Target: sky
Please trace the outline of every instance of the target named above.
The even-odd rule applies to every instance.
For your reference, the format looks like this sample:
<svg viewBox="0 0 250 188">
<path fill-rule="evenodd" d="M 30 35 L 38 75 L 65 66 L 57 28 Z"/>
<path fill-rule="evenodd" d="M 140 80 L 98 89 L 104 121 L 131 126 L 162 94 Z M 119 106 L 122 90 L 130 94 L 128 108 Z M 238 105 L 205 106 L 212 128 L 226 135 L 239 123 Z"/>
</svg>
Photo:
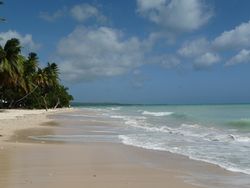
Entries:
<svg viewBox="0 0 250 188">
<path fill-rule="evenodd" d="M 0 9 L 0 15 L 8 20 L 0 25 L 1 46 L 10 38 L 18 38 L 23 46 L 23 53 L 36 52 L 39 56 L 40 63 L 43 67 L 47 62 L 56 62 L 59 66 L 61 74 L 60 76 L 62 83 L 68 87 L 77 102 L 105 102 L 128 103 L 165 104 L 233 103 L 250 103 L 250 21 L 250 0 L 129 0 L 35 0 L 5 0 Z"/>
</svg>

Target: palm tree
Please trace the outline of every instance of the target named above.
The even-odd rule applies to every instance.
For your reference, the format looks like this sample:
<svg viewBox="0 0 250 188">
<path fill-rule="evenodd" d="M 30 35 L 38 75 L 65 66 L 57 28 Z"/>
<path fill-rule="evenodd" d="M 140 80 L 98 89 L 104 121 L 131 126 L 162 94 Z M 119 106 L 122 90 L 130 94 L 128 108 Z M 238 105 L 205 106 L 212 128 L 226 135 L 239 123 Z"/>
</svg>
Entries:
<svg viewBox="0 0 250 188">
<path fill-rule="evenodd" d="M 38 86 L 39 84 L 41 89 L 42 87 L 42 96 L 43 100 L 46 110 L 48 109 L 48 104 L 46 98 L 49 92 L 52 90 L 56 91 L 56 89 L 59 85 L 59 70 L 57 64 L 53 63 L 48 63 L 46 67 L 43 69 L 38 70 L 38 74 L 37 76 Z"/>
<path fill-rule="evenodd" d="M 25 91 L 25 95 L 21 97 L 21 98 L 16 101 L 16 103 L 19 103 L 33 93 L 38 87 L 34 81 L 34 80 L 36 77 L 38 66 L 38 58 L 37 54 L 32 52 L 33 53 L 30 53 L 27 60 L 25 62 L 24 60 L 23 66 L 24 70 L 23 75 L 23 79 L 22 79 L 24 83 L 22 84 L 24 85 L 23 90 Z"/>
<path fill-rule="evenodd" d="M 3 49 L 0 45 L 0 84 L 5 85 L 16 85 L 18 81 L 18 79 L 23 73 L 23 64 L 24 58 L 20 55 L 21 49 L 20 43 L 18 39 L 10 39 L 12 40 L 8 40 Z"/>
<path fill-rule="evenodd" d="M 45 72 L 49 81 L 49 85 L 52 87 L 54 87 L 58 85 L 59 77 L 59 71 L 58 67 L 56 63 L 48 63 L 46 67 L 44 69 Z"/>
<path fill-rule="evenodd" d="M 58 107 L 69 106 L 69 102 L 73 99 L 64 86 L 60 84 L 59 75 L 59 71 L 58 67 L 56 63 L 48 63 L 45 68 L 38 68 L 38 56 L 34 53 L 30 53 L 27 58 L 21 55 L 21 48 L 20 43 L 18 39 L 9 39 L 3 47 L 0 44 L 0 103 L 1 107 L 14 107 L 37 108 L 41 108 L 45 107 L 46 109 L 54 107 L 54 108 Z"/>
<path fill-rule="evenodd" d="M 36 85 L 33 82 L 38 66 L 38 58 L 37 54 L 32 52 L 33 53 L 30 53 L 27 60 L 23 62 L 25 63 L 23 64 L 24 68 L 24 73 L 23 75 L 25 83 L 25 89 L 26 93 L 31 92 Z"/>
<path fill-rule="evenodd" d="M 41 92 L 41 96 L 43 100 L 45 108 L 46 108 L 47 111 L 48 108 L 47 102 L 46 100 L 46 96 L 48 92 L 50 87 L 50 83 L 51 81 L 49 79 L 46 68 L 43 69 L 39 68 L 38 69 L 37 73 L 35 77 L 35 81 L 36 85 L 40 88 Z"/>
<path fill-rule="evenodd" d="M 0 46 L 0 83 L 1 89 L 6 88 L 4 89 L 8 89 L 12 88 L 14 92 L 17 88 L 25 88 L 25 86 L 22 78 L 23 72 L 23 63 L 25 59 L 20 53 L 21 52 L 21 48 L 19 40 L 14 38 L 7 41 L 4 47 Z M 9 102 L 10 106 L 10 108 L 14 100 L 12 96 Z"/>
</svg>

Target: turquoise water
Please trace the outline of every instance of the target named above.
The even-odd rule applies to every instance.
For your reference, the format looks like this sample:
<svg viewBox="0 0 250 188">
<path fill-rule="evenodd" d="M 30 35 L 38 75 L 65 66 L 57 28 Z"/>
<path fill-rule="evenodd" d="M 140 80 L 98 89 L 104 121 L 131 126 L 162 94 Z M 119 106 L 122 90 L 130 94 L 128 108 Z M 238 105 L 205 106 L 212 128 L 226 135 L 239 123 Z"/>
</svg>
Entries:
<svg viewBox="0 0 250 188">
<path fill-rule="evenodd" d="M 113 134 L 109 137 L 97 137 L 96 139 L 100 141 L 119 142 L 125 144 L 148 149 L 166 151 L 181 154 L 193 159 L 207 162 L 218 165 L 230 171 L 239 172 L 246 174 L 250 174 L 250 105 L 151 105 L 117 106 L 91 106 L 77 107 L 83 110 L 75 114 L 71 117 L 79 120 L 88 118 L 90 119 L 103 118 L 110 121 L 119 122 L 115 127 L 106 128 L 100 131 L 109 131 Z M 65 138 L 52 136 L 46 139 L 66 139 L 86 141 L 86 136 L 79 135 Z M 92 110 L 96 116 L 84 116 L 84 109 Z M 88 137 L 87 139 L 93 140 L 93 138 Z"/>
<path fill-rule="evenodd" d="M 250 105 L 150 105 L 142 106 L 121 106 L 96 108 L 104 116 L 122 121 L 127 129 L 122 129 L 118 136 L 122 143 L 148 149 L 168 151 L 184 155 L 194 159 L 204 161 L 218 165 L 230 171 L 241 172 L 246 174 L 250 174 Z"/>
</svg>

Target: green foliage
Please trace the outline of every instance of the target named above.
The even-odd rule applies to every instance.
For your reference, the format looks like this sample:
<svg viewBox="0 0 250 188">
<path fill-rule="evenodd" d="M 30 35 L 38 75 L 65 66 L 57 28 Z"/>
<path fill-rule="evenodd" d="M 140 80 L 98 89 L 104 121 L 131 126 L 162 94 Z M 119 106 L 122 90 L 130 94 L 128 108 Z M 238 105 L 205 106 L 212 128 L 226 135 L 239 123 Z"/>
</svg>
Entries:
<svg viewBox="0 0 250 188">
<path fill-rule="evenodd" d="M 21 48 L 20 43 L 18 39 L 11 39 L 6 42 L 4 47 L 0 46 L 0 108 L 31 108 L 29 109 L 38 108 L 47 108 L 67 107 L 70 105 L 70 101 L 74 99 L 68 92 L 68 88 L 64 87 L 60 82 L 59 77 L 59 69 L 56 63 L 48 63 L 46 67 L 40 68 L 37 54 L 33 53 L 30 53 L 27 58 L 21 55 Z"/>
</svg>

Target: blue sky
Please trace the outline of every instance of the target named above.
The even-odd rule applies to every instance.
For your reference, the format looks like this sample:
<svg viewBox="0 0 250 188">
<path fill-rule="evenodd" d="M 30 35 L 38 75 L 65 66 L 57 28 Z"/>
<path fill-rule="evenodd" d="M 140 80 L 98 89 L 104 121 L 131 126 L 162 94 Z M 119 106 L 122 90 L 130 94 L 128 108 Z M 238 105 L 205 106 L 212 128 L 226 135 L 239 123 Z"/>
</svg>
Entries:
<svg viewBox="0 0 250 188">
<path fill-rule="evenodd" d="M 39 55 L 42 66 L 49 61 L 55 61 L 59 65 L 61 72 L 61 81 L 68 86 L 76 101 L 91 102 L 151 103 L 241 103 L 250 102 L 250 14 L 249 10 L 250 1 L 246 0 L 161 0 L 87 0 L 83 1 L 77 0 L 58 0 L 54 1 L 44 0 L 8 0 L 0 9 L 0 14 L 7 19 L 6 23 L 1 24 L 0 30 L 1 44 L 11 37 L 19 38 L 23 46 L 24 53 L 35 50 Z"/>
</svg>

